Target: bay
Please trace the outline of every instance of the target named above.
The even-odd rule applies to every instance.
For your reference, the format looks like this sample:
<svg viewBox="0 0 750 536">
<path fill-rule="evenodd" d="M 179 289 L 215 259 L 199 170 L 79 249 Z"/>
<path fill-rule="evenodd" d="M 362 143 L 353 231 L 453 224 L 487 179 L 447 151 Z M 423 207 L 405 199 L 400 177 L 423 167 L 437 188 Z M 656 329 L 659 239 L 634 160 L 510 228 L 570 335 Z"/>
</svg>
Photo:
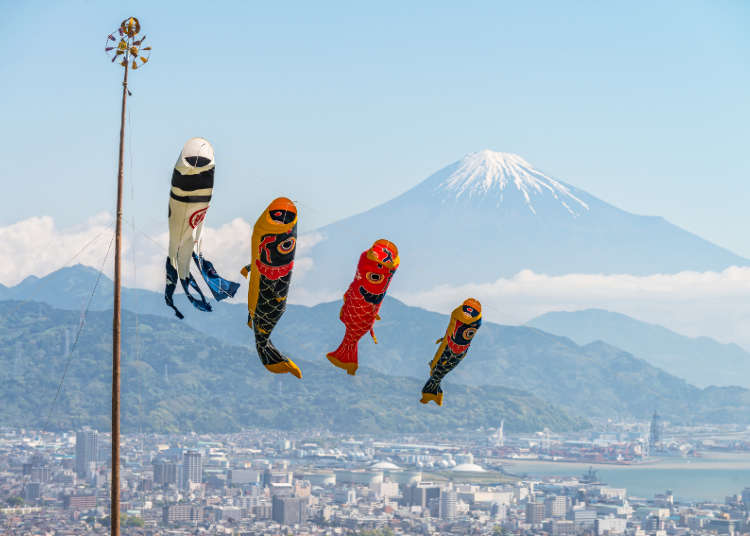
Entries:
<svg viewBox="0 0 750 536">
<path fill-rule="evenodd" d="M 597 472 L 598 479 L 612 487 L 627 489 L 628 495 L 648 498 L 671 489 L 677 500 L 685 502 L 698 501 L 714 501 L 723 502 L 726 496 L 738 494 L 746 487 L 750 487 L 750 453 L 707 453 L 703 457 L 693 458 L 662 458 L 635 465 L 620 465 L 537 461 L 539 460 L 510 460 L 503 466 L 506 472 L 518 475 L 526 474 L 530 477 L 565 476 L 580 476 L 591 467 Z"/>
</svg>

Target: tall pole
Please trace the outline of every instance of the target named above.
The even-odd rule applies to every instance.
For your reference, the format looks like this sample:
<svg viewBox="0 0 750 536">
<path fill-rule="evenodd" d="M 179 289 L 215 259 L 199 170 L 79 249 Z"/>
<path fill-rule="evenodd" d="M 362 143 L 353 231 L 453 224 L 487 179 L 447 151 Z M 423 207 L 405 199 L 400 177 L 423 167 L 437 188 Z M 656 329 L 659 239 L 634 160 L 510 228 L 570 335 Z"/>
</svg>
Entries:
<svg viewBox="0 0 750 536">
<path fill-rule="evenodd" d="M 114 286 L 112 336 L 112 361 L 111 444 L 112 448 L 111 459 L 112 468 L 111 475 L 111 499 L 110 514 L 111 536 L 120 536 L 120 383 L 121 313 L 121 268 L 122 220 L 123 210 L 122 205 L 124 174 L 124 148 L 126 105 L 128 93 L 128 73 L 132 60 L 132 68 L 137 70 L 138 64 L 136 60 L 140 59 L 143 65 L 148 61 L 148 55 L 144 56 L 143 51 L 150 53 L 151 47 L 141 47 L 145 37 L 136 40 L 135 36 L 140 32 L 140 24 L 136 18 L 132 17 L 123 21 L 119 29 L 108 36 L 107 45 L 117 42 L 115 46 L 106 46 L 104 51 L 112 53 L 112 62 L 118 61 L 124 68 L 120 124 L 115 237 Z M 115 36 L 119 34 L 119 42 Z"/>
<path fill-rule="evenodd" d="M 126 62 L 124 71 L 119 146 L 119 154 L 117 188 L 117 199 L 115 237 L 114 283 L 112 354 L 112 414 L 111 433 L 112 457 L 111 507 L 110 511 L 111 531 L 111 536 L 119 536 L 120 532 L 119 508 L 120 482 L 120 454 L 120 357 L 121 335 L 121 239 L 124 145 L 126 103 L 127 97 L 128 63 Z"/>
</svg>

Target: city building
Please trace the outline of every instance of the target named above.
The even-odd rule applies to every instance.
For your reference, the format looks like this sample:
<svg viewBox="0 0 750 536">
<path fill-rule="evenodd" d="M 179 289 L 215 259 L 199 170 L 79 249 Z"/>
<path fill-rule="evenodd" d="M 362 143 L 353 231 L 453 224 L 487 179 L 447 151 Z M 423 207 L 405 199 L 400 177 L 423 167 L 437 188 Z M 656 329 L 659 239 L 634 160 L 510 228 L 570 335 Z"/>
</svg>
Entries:
<svg viewBox="0 0 750 536">
<path fill-rule="evenodd" d="M 98 460 L 99 449 L 98 432 L 89 428 L 85 428 L 76 433 L 75 460 L 75 469 L 77 477 L 85 479 L 90 478 L 94 471 L 95 465 Z"/>
<path fill-rule="evenodd" d="M 457 492 L 449 488 L 449 490 L 444 490 L 440 493 L 439 502 L 439 515 L 440 519 L 449 520 L 454 520 L 457 516 Z"/>
<path fill-rule="evenodd" d="M 156 459 L 152 462 L 153 474 L 153 483 L 157 486 L 166 486 L 170 485 L 179 486 L 182 470 L 181 465 L 174 461 L 165 459 Z"/>
<path fill-rule="evenodd" d="M 198 484 L 202 482 L 203 478 L 203 473 L 201 456 L 200 452 L 193 450 L 188 450 L 183 455 L 182 487 L 185 489 L 190 489 L 191 484 Z"/>
<path fill-rule="evenodd" d="M 662 424 L 660 415 L 655 411 L 652 418 L 650 426 L 649 441 L 650 450 L 654 450 L 658 449 L 662 440 Z"/>
<path fill-rule="evenodd" d="M 601 536 L 606 534 L 615 535 L 624 534 L 627 527 L 627 519 L 616 517 L 606 517 L 608 518 L 597 519 L 595 522 L 595 531 L 598 536 Z"/>
<path fill-rule="evenodd" d="M 28 503 L 32 503 L 39 499 L 41 495 L 41 484 L 38 482 L 28 482 L 24 487 L 24 500 Z"/>
<path fill-rule="evenodd" d="M 531 501 L 526 504 L 526 513 L 525 517 L 526 523 L 536 526 L 541 524 L 544 518 L 545 508 L 545 504 Z"/>
<path fill-rule="evenodd" d="M 65 509 L 76 510 L 87 510 L 96 508 L 97 502 L 97 497 L 93 494 L 87 494 L 85 495 L 66 495 L 63 499 L 63 506 Z"/>
<path fill-rule="evenodd" d="M 565 496 L 554 495 L 546 498 L 544 503 L 545 509 L 545 518 L 557 518 L 562 519 L 566 517 L 567 500 Z"/>
<path fill-rule="evenodd" d="M 595 522 L 597 518 L 597 514 L 596 510 L 581 508 L 572 510 L 570 518 L 574 523 L 577 529 L 583 529 L 594 528 Z"/>
<path fill-rule="evenodd" d="M 550 520 L 544 523 L 543 528 L 550 536 L 572 536 L 576 534 L 576 530 L 574 522 L 570 520 L 560 520 L 556 519 L 554 520 Z"/>
<path fill-rule="evenodd" d="M 426 508 L 430 499 L 439 499 L 441 488 L 430 482 L 420 482 L 422 483 L 415 484 L 408 488 L 405 500 L 406 505 L 411 506 L 421 506 L 422 508 Z"/>
<path fill-rule="evenodd" d="M 305 522 L 307 518 L 306 512 L 307 498 L 297 497 L 286 497 L 274 496 L 272 503 L 272 519 L 276 522 L 283 525 L 290 525 L 301 524 Z"/>
<path fill-rule="evenodd" d="M 197 534 L 297 534 L 307 536 L 337 536 L 390 529 L 396 534 L 493 534 L 499 531 L 524 536 L 543 533 L 552 536 L 712 536 L 750 533 L 750 519 L 743 503 L 750 503 L 750 486 L 719 500 L 693 501 L 679 495 L 681 490 L 653 492 L 650 497 L 628 495 L 628 489 L 612 487 L 592 470 L 579 477 L 537 475 L 511 483 L 486 476 L 503 464 L 493 459 L 498 450 L 486 435 L 474 446 L 462 437 L 455 442 L 438 435 L 435 441 L 416 442 L 410 435 L 396 442 L 312 432 L 309 441 L 297 441 L 297 448 L 283 449 L 284 439 L 295 436 L 277 430 L 256 430 L 233 434 L 174 435 L 130 434 L 122 435 L 121 512 L 135 522 L 127 530 L 128 534 L 186 536 Z M 86 436 L 77 442 L 78 434 L 0 429 L 0 534 L 35 534 L 39 531 L 60 534 L 105 533 L 110 484 L 107 464 L 100 459 L 92 478 L 76 478 L 76 447 L 86 447 Z M 547 447 L 555 456 L 573 452 L 594 461 L 617 452 L 626 454 L 628 441 L 642 443 L 650 422 L 620 425 L 609 420 L 601 432 L 576 433 L 559 442 L 551 433 L 548 446 L 542 446 L 542 434 L 506 435 L 504 450 L 519 456 L 537 457 Z M 459 482 L 422 482 L 422 476 L 437 471 L 451 471 L 450 463 L 472 461 L 486 465 L 485 473 L 460 472 Z M 733 432 L 731 441 L 712 438 L 704 449 L 732 450 L 750 443 L 750 430 L 712 425 L 708 433 L 718 435 L 717 429 Z M 670 427 L 670 442 L 660 441 L 665 454 L 690 438 L 693 428 Z M 345 483 L 336 482 L 336 474 L 343 474 Z M 97 437 L 100 454 L 104 435 Z M 408 472 L 414 477 L 397 478 Z"/>
<path fill-rule="evenodd" d="M 194 524 L 200 522 L 203 517 L 203 508 L 192 504 L 171 504 L 173 505 L 164 506 L 162 520 L 164 524 L 180 524 L 185 523 Z"/>
</svg>

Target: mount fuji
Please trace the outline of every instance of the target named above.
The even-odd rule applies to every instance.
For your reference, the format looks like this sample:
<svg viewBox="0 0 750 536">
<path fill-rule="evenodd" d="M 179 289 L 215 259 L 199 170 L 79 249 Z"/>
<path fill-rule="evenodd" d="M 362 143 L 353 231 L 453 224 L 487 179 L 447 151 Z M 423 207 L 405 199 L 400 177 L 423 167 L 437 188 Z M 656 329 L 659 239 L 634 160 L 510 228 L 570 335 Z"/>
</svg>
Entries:
<svg viewBox="0 0 750 536">
<path fill-rule="evenodd" d="M 686 271 L 722 270 L 733 265 L 750 265 L 749 261 L 674 225 L 661 218 L 631 214 L 538 170 L 518 155 L 485 150 L 470 154 L 438 171 L 413 188 L 386 203 L 321 228 L 317 232 L 318 241 L 311 249 L 313 266 L 305 275 L 305 287 L 312 289 L 333 291 L 343 290 L 351 280 L 358 255 L 378 238 L 386 238 L 398 245 L 402 263 L 392 284 L 395 289 L 424 290 L 443 284 L 484 283 L 511 276 L 525 269 L 552 275 L 572 273 L 624 273 L 640 275 Z"/>
</svg>

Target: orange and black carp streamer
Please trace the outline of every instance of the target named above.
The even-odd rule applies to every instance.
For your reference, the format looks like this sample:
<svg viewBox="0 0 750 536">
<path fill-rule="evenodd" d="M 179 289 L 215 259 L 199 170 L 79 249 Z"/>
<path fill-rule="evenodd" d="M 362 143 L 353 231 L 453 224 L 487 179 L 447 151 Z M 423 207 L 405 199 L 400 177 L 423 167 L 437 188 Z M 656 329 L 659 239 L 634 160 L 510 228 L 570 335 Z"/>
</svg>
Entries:
<svg viewBox="0 0 750 536">
<path fill-rule="evenodd" d="M 369 331 L 375 343 L 377 343 L 373 329 L 374 322 L 381 319 L 378 314 L 390 282 L 400 263 L 397 247 L 390 241 L 380 238 L 367 250 L 361 254 L 353 281 L 344 295 L 344 301 L 340 313 L 340 319 L 346 327 L 345 336 L 337 349 L 327 354 L 327 358 L 337 367 L 344 369 L 349 375 L 354 375 L 358 367 L 358 343 L 362 336 Z"/>
<path fill-rule="evenodd" d="M 297 208 L 291 200 L 282 197 L 274 200 L 259 217 L 253 229 L 252 240 L 251 264 L 244 267 L 241 272 L 244 277 L 249 277 L 248 304 L 248 325 L 254 330 L 257 352 L 264 367 L 274 373 L 290 373 L 299 378 L 303 377 L 299 367 L 290 359 L 282 354 L 270 340 L 270 334 L 285 311 L 296 250 L 297 226 Z"/>
<path fill-rule="evenodd" d="M 474 336 L 481 325 L 481 303 L 470 297 L 452 312 L 449 325 L 444 336 L 437 340 L 435 344 L 440 344 L 433 359 L 430 363 L 430 376 L 422 390 L 421 403 L 426 404 L 431 400 L 442 406 L 443 394 L 440 383 L 444 376 L 458 365 L 465 357 Z"/>
</svg>

